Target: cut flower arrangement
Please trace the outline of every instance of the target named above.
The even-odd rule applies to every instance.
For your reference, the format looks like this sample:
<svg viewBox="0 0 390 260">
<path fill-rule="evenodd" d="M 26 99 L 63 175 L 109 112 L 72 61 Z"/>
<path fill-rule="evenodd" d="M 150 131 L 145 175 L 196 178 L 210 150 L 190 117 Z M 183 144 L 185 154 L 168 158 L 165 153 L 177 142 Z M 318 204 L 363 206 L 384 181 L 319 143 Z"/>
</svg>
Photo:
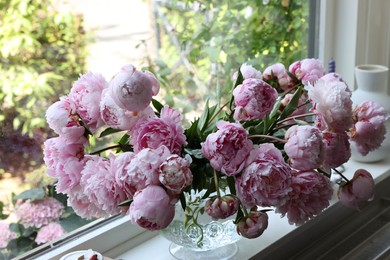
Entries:
<svg viewBox="0 0 390 260">
<path fill-rule="evenodd" d="M 49 107 L 46 114 L 48 125 L 59 135 L 44 142 L 44 157 L 48 175 L 57 179 L 56 191 L 68 195 L 68 202 L 77 214 L 85 218 L 106 217 L 117 214 L 129 215 L 131 222 L 149 230 L 161 230 L 170 225 L 175 216 L 175 205 L 181 206 L 185 213 L 185 227 L 198 226 L 198 214 L 207 214 L 214 220 L 232 218 L 237 234 L 247 238 L 255 238 L 261 235 L 268 226 L 267 212 L 272 210 L 287 218 L 290 224 L 300 225 L 320 214 L 329 204 L 334 187 L 330 179 L 331 173 L 340 175 L 337 194 L 340 201 L 347 206 L 357 209 L 374 195 L 374 182 L 370 173 L 363 169 L 357 170 L 352 179 L 347 179 L 336 168 L 350 159 L 350 143 L 354 142 L 363 155 L 381 146 L 386 130 L 384 124 L 388 117 L 384 108 L 371 101 L 353 107 L 351 99 L 352 92 L 338 73 L 326 73 L 321 61 L 316 59 L 302 59 L 286 67 L 280 63 L 269 66 L 262 72 L 245 63 L 232 76 L 235 82 L 234 86 L 224 86 L 232 89 L 230 100 L 224 104 L 217 100 L 214 106 L 207 101 L 203 113 L 187 127 L 183 127 L 182 116 L 178 110 L 162 104 L 153 97 L 159 93 L 160 84 L 151 72 L 138 70 L 132 65 L 124 66 L 109 82 L 100 74 L 90 72 L 80 76 L 68 94 Z M 98 147 L 95 141 L 113 134 L 120 137 L 113 145 Z M 203 205 L 192 198 L 195 193 L 207 202 Z"/>
</svg>

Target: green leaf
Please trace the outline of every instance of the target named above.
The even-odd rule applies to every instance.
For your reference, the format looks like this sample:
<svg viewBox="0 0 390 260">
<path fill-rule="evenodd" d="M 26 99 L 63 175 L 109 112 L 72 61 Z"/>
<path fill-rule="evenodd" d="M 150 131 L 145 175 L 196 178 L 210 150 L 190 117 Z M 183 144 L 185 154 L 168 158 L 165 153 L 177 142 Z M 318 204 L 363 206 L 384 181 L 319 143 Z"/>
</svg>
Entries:
<svg viewBox="0 0 390 260">
<path fill-rule="evenodd" d="M 75 214 L 71 214 L 70 216 L 59 220 L 60 225 L 61 225 L 66 232 L 70 232 L 89 223 L 95 219 L 88 219 L 90 220 L 84 219 Z"/>
<path fill-rule="evenodd" d="M 99 136 L 99 138 L 107 136 L 111 134 L 123 131 L 123 130 L 111 128 L 112 127 L 109 127 L 107 128 L 103 131 L 102 132 Z"/>
<path fill-rule="evenodd" d="M 184 148 L 184 151 L 198 159 L 204 159 L 204 157 L 201 151 L 201 149 L 194 149 L 188 148 Z"/>
<path fill-rule="evenodd" d="M 152 104 L 158 113 L 160 113 L 162 108 L 163 108 L 163 106 L 160 102 L 155 99 L 152 99 Z"/>
<path fill-rule="evenodd" d="M 131 199 L 127 199 L 129 200 L 126 200 L 118 204 L 119 208 L 120 207 L 130 206 L 133 200 Z"/>
<path fill-rule="evenodd" d="M 209 118 L 209 100 L 207 100 L 202 114 L 200 118 L 199 119 L 198 126 L 199 132 L 203 132 L 204 127 L 205 128 Z"/>
<path fill-rule="evenodd" d="M 27 190 L 21 193 L 20 194 L 13 197 L 13 200 L 23 199 L 24 200 L 30 199 L 33 200 L 39 200 L 44 198 L 45 196 L 45 190 L 42 188 L 32 188 L 34 189 Z"/>
<path fill-rule="evenodd" d="M 283 110 L 279 117 L 279 120 L 282 120 L 286 118 L 293 113 L 296 109 L 298 105 L 299 99 L 301 97 L 302 93 L 302 87 L 298 87 L 290 101 L 287 105 Z"/>
<path fill-rule="evenodd" d="M 1 200 L 0 202 L 0 219 L 4 219 L 9 218 L 7 217 L 10 216 L 3 213 L 4 205 L 4 204 Z"/>
</svg>

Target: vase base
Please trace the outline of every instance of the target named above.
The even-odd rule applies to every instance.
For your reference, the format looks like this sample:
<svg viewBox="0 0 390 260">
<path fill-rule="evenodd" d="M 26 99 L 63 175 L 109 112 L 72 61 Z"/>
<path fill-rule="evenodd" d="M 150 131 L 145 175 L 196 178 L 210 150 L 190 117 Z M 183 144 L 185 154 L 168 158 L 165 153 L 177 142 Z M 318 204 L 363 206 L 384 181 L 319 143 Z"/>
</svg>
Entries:
<svg viewBox="0 0 390 260">
<path fill-rule="evenodd" d="M 236 255 L 238 251 L 238 247 L 236 243 L 234 243 L 214 249 L 205 251 L 201 251 L 193 250 L 189 248 L 181 246 L 171 243 L 169 250 L 170 250 L 171 255 L 177 259 L 184 260 L 206 260 L 210 259 L 214 260 L 225 259 L 229 259 Z"/>
</svg>

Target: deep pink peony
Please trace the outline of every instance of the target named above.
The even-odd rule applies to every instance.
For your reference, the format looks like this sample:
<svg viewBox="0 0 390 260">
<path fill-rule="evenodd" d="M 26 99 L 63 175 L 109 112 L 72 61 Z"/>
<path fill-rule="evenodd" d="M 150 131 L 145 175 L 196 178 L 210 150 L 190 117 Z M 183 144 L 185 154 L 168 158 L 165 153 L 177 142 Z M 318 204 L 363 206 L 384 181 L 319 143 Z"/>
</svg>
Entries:
<svg viewBox="0 0 390 260">
<path fill-rule="evenodd" d="M 339 188 L 338 192 L 338 196 L 341 203 L 349 207 L 353 208 L 358 209 L 366 202 L 371 199 L 374 195 L 374 191 L 375 183 L 371 174 L 367 171 L 363 169 L 358 169 L 355 173 L 352 179 L 347 183 Z"/>
<path fill-rule="evenodd" d="M 243 77 L 243 79 L 256 78 L 261 79 L 262 77 L 261 71 L 255 69 L 252 65 L 245 63 L 240 66 L 240 71 Z M 237 71 L 232 75 L 233 80 L 236 80 L 238 77 L 238 73 Z"/>
<path fill-rule="evenodd" d="M 16 203 L 14 212 L 20 223 L 27 227 L 34 227 L 39 228 L 50 223 L 58 220 L 64 212 L 64 207 L 62 203 L 54 198 L 49 197 L 40 200 L 32 201 L 31 200 L 19 201 Z"/>
<path fill-rule="evenodd" d="M 101 117 L 106 124 L 115 129 L 126 130 L 131 131 L 139 120 L 142 120 L 155 117 L 154 111 L 150 106 L 139 112 L 134 112 L 123 109 L 118 106 L 114 101 L 110 95 L 108 95 L 108 91 L 109 90 L 105 89 L 102 95 L 102 99 L 100 103 L 100 111 Z"/>
<path fill-rule="evenodd" d="M 267 82 L 269 82 L 273 81 L 277 83 L 278 89 L 278 90 L 283 91 L 285 91 L 293 87 L 291 83 L 290 77 L 288 75 L 286 69 L 284 65 L 280 63 L 276 63 L 266 68 L 263 73 L 263 80 Z"/>
<path fill-rule="evenodd" d="M 320 115 L 322 123 L 326 123 L 328 129 L 330 129 L 335 132 L 343 132 L 349 129 L 353 125 L 352 114 L 352 106 L 351 93 L 348 87 L 344 82 L 338 81 L 325 81 L 320 79 L 313 85 L 309 85 L 308 96 L 313 105 L 313 112 Z"/>
<path fill-rule="evenodd" d="M 77 115 L 75 105 L 71 103 L 68 97 L 61 97 L 60 100 L 51 105 L 46 112 L 46 119 L 50 128 L 54 130 L 57 134 L 63 137 L 67 144 L 71 144 L 78 143 L 82 144 L 88 142 L 84 135 L 85 129 L 82 125 L 80 121 L 80 117 Z"/>
<path fill-rule="evenodd" d="M 340 133 L 337 133 L 326 131 L 322 133 L 325 147 L 324 152 L 325 156 L 324 157 L 324 162 L 323 166 L 328 169 L 331 168 L 335 168 L 347 162 L 351 156 L 350 144 L 348 135 L 344 132 Z"/>
<path fill-rule="evenodd" d="M 136 126 L 132 129 L 131 136 L 132 136 L 131 141 L 134 147 L 134 151 L 137 152 L 145 148 L 149 148 L 156 149 L 163 145 L 167 147 L 172 153 L 176 154 L 180 154 L 182 147 L 187 144 L 186 140 L 186 136 L 184 134 L 184 130 L 181 123 L 182 115 L 178 111 L 167 106 L 164 106 L 161 111 L 160 118 L 155 118 L 147 120 L 140 120 Z"/>
<path fill-rule="evenodd" d="M 246 207 L 261 206 L 277 206 L 291 190 L 291 169 L 284 161 L 281 152 L 272 144 L 266 143 L 261 145 L 257 148 L 253 149 L 245 163 L 245 167 L 241 175 L 236 180 L 236 189 L 237 195 L 241 201 Z"/>
<path fill-rule="evenodd" d="M 263 80 L 259 79 L 250 78 L 243 81 L 243 83 L 237 86 L 233 91 L 235 111 L 234 114 L 234 119 L 238 121 L 243 120 L 262 119 L 266 115 L 272 110 L 277 99 L 278 95 L 277 91 L 271 86 Z"/>
<path fill-rule="evenodd" d="M 205 212 L 215 220 L 221 219 L 225 219 L 231 216 L 237 212 L 239 207 L 239 202 L 237 198 L 237 197 L 230 195 L 226 195 L 221 197 L 216 196 L 211 198 L 206 201 L 205 208 Z"/>
<path fill-rule="evenodd" d="M 109 83 L 109 94 L 120 108 L 134 112 L 138 112 L 143 110 L 148 107 L 152 99 L 152 97 L 158 94 L 160 86 L 154 75 L 150 72 L 146 71 L 138 71 L 135 67 L 131 65 L 127 65 L 120 70 Z"/>
<path fill-rule="evenodd" d="M 95 132 L 97 128 L 103 125 L 103 121 L 100 116 L 100 111 L 99 106 L 97 106 L 100 102 L 103 89 L 107 88 L 108 84 L 104 77 L 101 74 L 89 72 L 80 76 L 80 77 L 73 85 L 68 96 L 71 103 L 74 104 L 77 113 L 91 132 Z"/>
<path fill-rule="evenodd" d="M 268 216 L 265 212 L 259 211 L 250 211 L 248 215 L 241 218 L 239 222 L 237 224 L 237 233 L 244 237 L 251 239 L 259 237 L 267 228 L 268 226 Z"/>
<path fill-rule="evenodd" d="M 294 62 L 294 63 L 289 66 L 289 71 L 299 80 L 301 80 L 303 85 L 308 85 L 309 83 L 314 84 L 316 80 L 317 80 L 323 76 L 324 76 L 326 72 L 323 65 L 321 61 L 317 59 L 302 59 L 304 60 Z"/>
<path fill-rule="evenodd" d="M 90 156 L 81 174 L 82 175 L 80 184 L 89 201 L 93 204 L 108 216 L 126 212 L 127 208 L 117 206 L 128 198 L 122 188 L 122 185 L 118 184 L 116 180 L 116 174 L 114 162 L 115 156 L 111 154 L 109 159 L 98 156 Z"/>
<path fill-rule="evenodd" d="M 201 143 L 201 150 L 204 157 L 210 160 L 210 164 L 214 169 L 223 173 L 229 176 L 234 175 L 242 171 L 246 159 L 252 148 L 252 141 L 247 138 L 247 132 L 239 123 L 231 123 L 223 121 L 218 121 L 217 126 L 218 130 L 208 136 L 205 142 Z"/>
<path fill-rule="evenodd" d="M 16 238 L 17 236 L 17 234 L 11 231 L 9 227 L 9 223 L 8 223 L 4 221 L 0 220 L 0 250 L 3 248 L 5 248 L 11 240 Z"/>
<path fill-rule="evenodd" d="M 144 189 L 139 191 L 134 195 L 132 203 L 129 210 L 130 219 L 133 224 L 137 224 L 142 227 L 153 231 L 162 229 L 168 226 L 172 222 L 175 213 L 174 204 L 171 203 L 171 199 L 162 187 L 153 185 L 150 185 Z"/>
<path fill-rule="evenodd" d="M 36 235 L 35 241 L 38 245 L 50 242 L 55 240 L 65 235 L 66 233 L 65 231 L 59 223 L 52 222 L 47 225 L 42 227 L 37 233 L 37 237 Z"/>
<path fill-rule="evenodd" d="M 159 172 L 160 166 L 171 154 L 167 147 L 162 146 L 156 149 L 145 148 L 133 156 L 129 154 L 127 158 L 123 158 L 124 161 L 129 161 L 129 163 L 125 166 L 118 172 L 116 177 L 117 181 L 123 182 L 124 189 L 129 197 L 132 197 L 135 193 L 137 191 L 141 190 L 150 185 L 160 185 L 159 176 Z"/>
<path fill-rule="evenodd" d="M 193 177 L 190 168 L 191 161 L 187 158 L 183 158 L 175 154 L 170 156 L 160 165 L 159 170 L 159 179 L 162 185 L 170 191 L 176 194 L 180 194 L 184 189 L 192 183 Z"/>
<path fill-rule="evenodd" d="M 352 141 L 353 141 L 357 148 L 358 152 L 364 156 L 368 154 L 369 152 L 379 148 L 385 138 L 386 132 L 386 128 L 385 124 L 388 117 L 388 113 L 383 107 L 376 103 L 371 101 L 367 101 L 360 104 L 356 106 L 353 112 L 354 124 L 349 133 Z"/>
<path fill-rule="evenodd" d="M 47 167 L 46 173 L 50 176 L 57 179 L 59 181 L 56 185 L 57 192 L 63 193 L 67 193 L 71 191 L 74 187 L 78 186 L 81 176 L 81 172 L 85 164 L 84 151 L 84 146 L 81 144 L 67 144 L 63 137 L 55 137 L 49 139 L 44 142 L 44 160 Z"/>
<path fill-rule="evenodd" d="M 333 193 L 332 185 L 330 179 L 315 171 L 301 171 L 292 173 L 292 185 L 291 183 L 292 190 L 283 202 L 283 203 L 277 206 L 276 211 L 282 214 L 283 216 L 287 215 L 290 224 L 300 225 L 320 214 L 325 208 L 329 206 L 329 201 L 332 197 Z"/>
<path fill-rule="evenodd" d="M 297 126 L 299 125 L 294 125 L 287 130 L 285 134 L 285 138 L 288 142 L 284 145 L 284 149 L 289 158 L 289 162 L 292 167 L 298 170 L 309 170 L 317 168 L 321 166 L 323 162 L 324 156 L 324 145 L 322 141 L 322 134 L 319 129 L 313 126 L 307 125 Z"/>
</svg>

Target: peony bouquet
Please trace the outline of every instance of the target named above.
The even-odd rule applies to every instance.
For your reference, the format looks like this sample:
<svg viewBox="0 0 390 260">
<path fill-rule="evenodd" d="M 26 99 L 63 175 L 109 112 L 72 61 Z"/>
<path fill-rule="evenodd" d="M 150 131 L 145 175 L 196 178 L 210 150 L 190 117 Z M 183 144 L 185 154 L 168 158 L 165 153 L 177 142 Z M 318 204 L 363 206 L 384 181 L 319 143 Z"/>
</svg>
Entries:
<svg viewBox="0 0 390 260">
<path fill-rule="evenodd" d="M 321 61 L 312 58 L 297 61 L 287 67 L 280 63 L 269 66 L 262 72 L 247 64 L 243 64 L 232 76 L 235 82 L 233 86 L 224 86 L 232 89 L 228 102 L 217 102 L 212 106 L 207 100 L 203 113 L 185 128 L 183 124 L 183 117 L 178 110 L 160 103 L 154 97 L 159 93 L 160 84 L 151 72 L 138 70 L 132 65 L 124 66 L 109 82 L 100 74 L 90 72 L 80 76 L 67 95 L 49 107 L 46 114 L 48 125 L 59 135 L 44 142 L 44 157 L 48 175 L 57 179 L 56 191 L 68 195 L 68 202 L 77 214 L 85 218 L 106 217 L 117 214 L 129 215 L 131 222 L 149 230 L 165 229 L 172 221 L 175 215 L 175 205 L 180 205 L 185 211 L 188 205 L 188 194 L 203 191 L 202 196 L 207 202 L 199 210 L 215 219 L 234 218 L 237 233 L 244 237 L 253 238 L 260 236 L 268 225 L 267 211 L 272 210 L 286 217 L 291 224 L 301 225 L 321 213 L 329 204 L 335 185 L 330 180 L 332 174 L 340 174 L 338 196 L 341 202 L 349 207 L 358 208 L 373 196 L 374 182 L 370 173 L 363 169 L 358 169 L 352 179 L 347 179 L 336 169 L 351 158 L 350 143 L 355 142 L 360 153 L 364 155 L 380 146 L 386 131 L 384 124 L 388 117 L 384 108 L 373 102 L 365 102 L 353 108 L 350 88 L 337 73 L 326 73 Z M 106 140 L 110 136 L 117 140 L 102 147 L 100 140 Z M 186 214 L 193 219 L 185 223 L 196 223 L 196 215 Z"/>
</svg>

